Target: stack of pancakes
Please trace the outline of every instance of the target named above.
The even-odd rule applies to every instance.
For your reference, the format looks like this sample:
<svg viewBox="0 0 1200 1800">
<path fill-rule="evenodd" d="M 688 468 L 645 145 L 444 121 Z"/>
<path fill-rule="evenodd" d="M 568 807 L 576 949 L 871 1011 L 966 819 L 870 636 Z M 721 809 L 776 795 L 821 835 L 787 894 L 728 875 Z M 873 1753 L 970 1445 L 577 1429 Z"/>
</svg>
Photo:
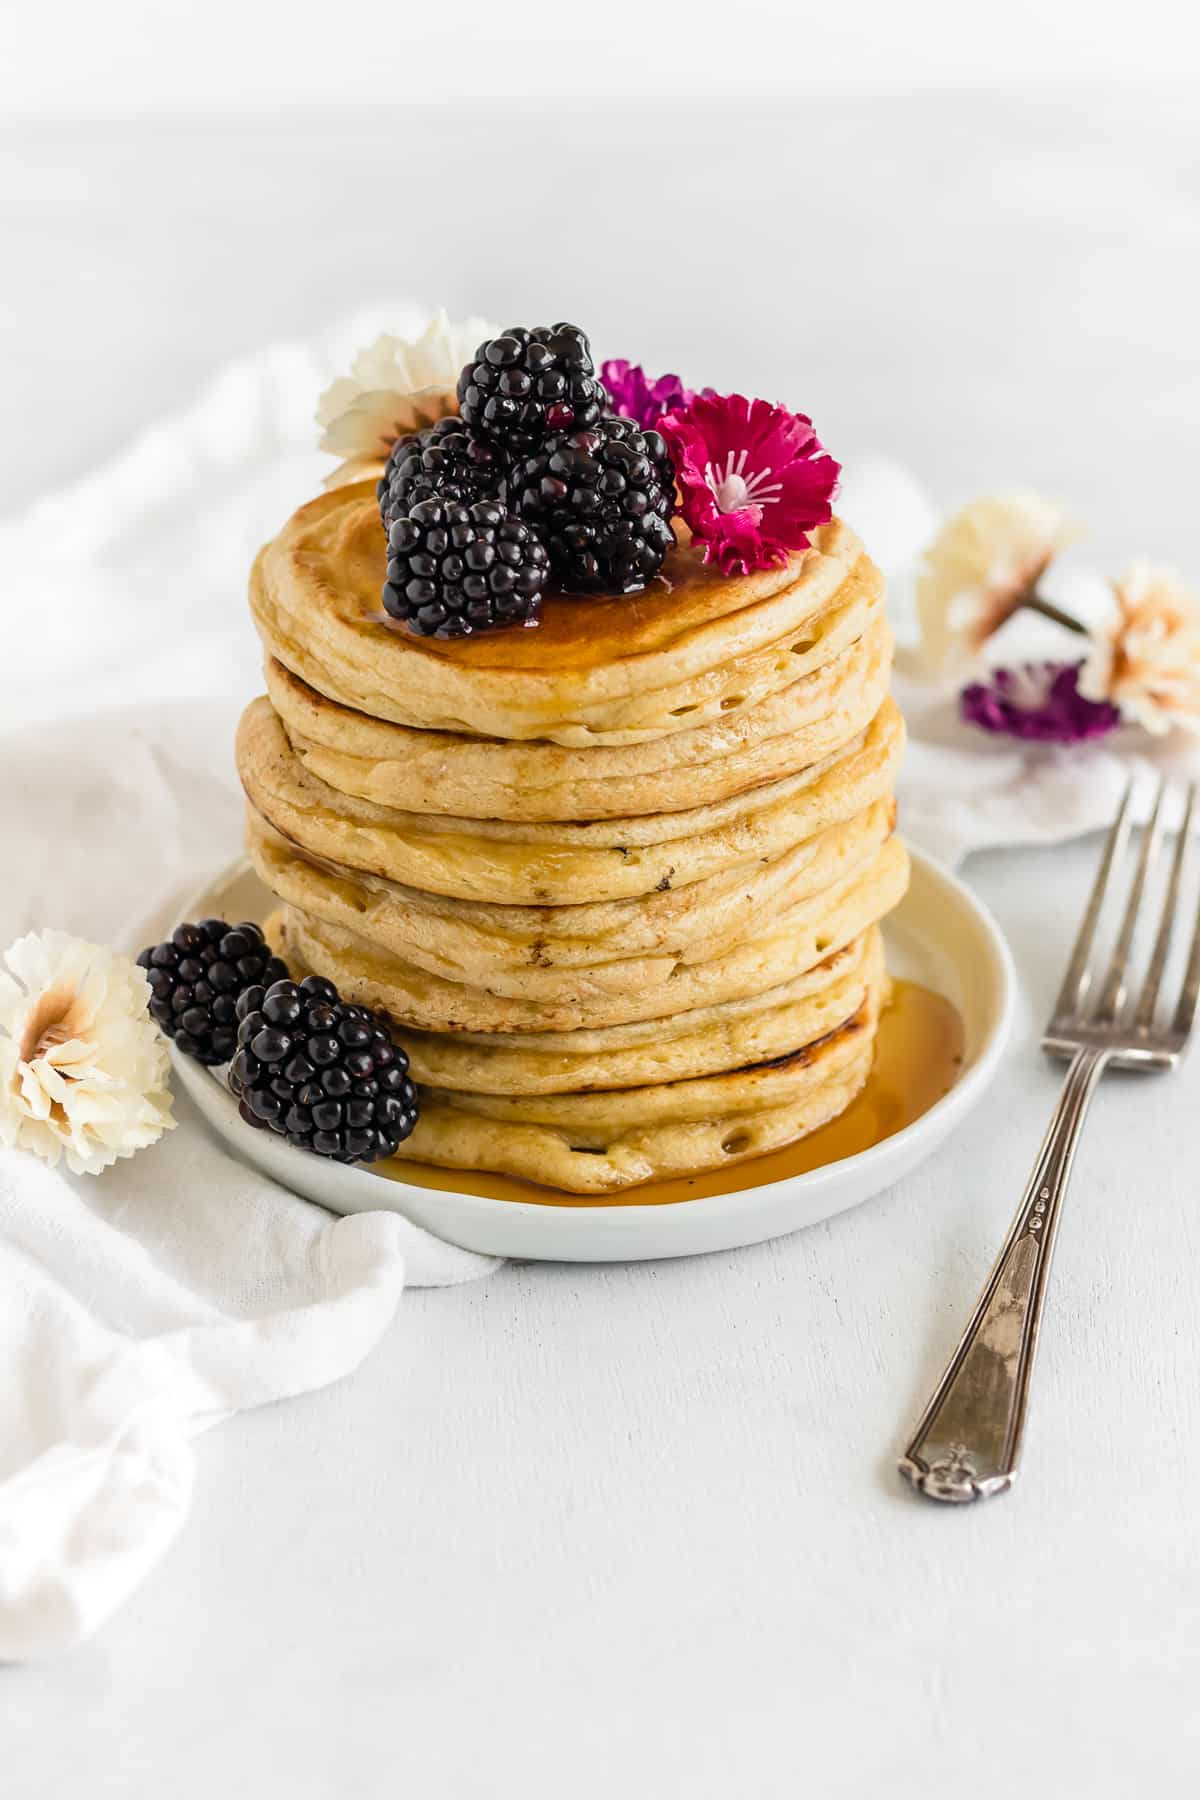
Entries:
<svg viewBox="0 0 1200 1800">
<path fill-rule="evenodd" d="M 893 785 L 904 729 L 888 690 L 891 650 L 880 576 L 850 529 L 835 519 L 788 565 L 728 579 L 681 544 L 645 593 L 618 598 L 549 597 L 540 625 L 445 643 L 390 625 L 379 606 L 386 554 L 373 483 L 339 488 L 302 508 L 256 561 L 250 601 L 266 651 L 267 695 L 250 704 L 238 732 L 238 766 L 249 804 L 248 845 L 258 873 L 283 906 L 270 927 L 293 972 L 329 976 L 346 997 L 390 1014 L 421 1090 L 422 1119 L 400 1156 L 464 1170 L 490 1170 L 589 1196 L 738 1162 L 801 1138 L 842 1111 L 867 1079 L 886 982 L 878 923 L 904 892 L 908 864 L 894 827 Z"/>
</svg>

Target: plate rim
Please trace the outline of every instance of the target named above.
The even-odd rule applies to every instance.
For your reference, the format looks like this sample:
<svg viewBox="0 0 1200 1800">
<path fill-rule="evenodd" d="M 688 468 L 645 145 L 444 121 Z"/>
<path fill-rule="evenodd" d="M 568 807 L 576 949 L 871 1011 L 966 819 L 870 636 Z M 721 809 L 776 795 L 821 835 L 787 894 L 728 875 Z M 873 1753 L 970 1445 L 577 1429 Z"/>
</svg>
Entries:
<svg viewBox="0 0 1200 1800">
<path fill-rule="evenodd" d="M 708 1217 L 721 1216 L 728 1207 L 771 1192 L 819 1195 L 824 1187 L 856 1184 L 876 1162 L 901 1161 L 920 1136 L 936 1130 L 943 1139 L 989 1084 L 1011 1034 L 1017 1007 L 1017 975 L 1008 943 L 987 905 L 951 870 L 924 850 L 907 844 L 912 862 L 923 878 L 948 890 L 971 917 L 988 948 L 997 1003 L 977 1055 L 958 1081 L 914 1121 L 869 1147 L 805 1172 L 712 1195 L 662 1204 L 577 1198 L 568 1205 L 492 1198 L 451 1188 L 428 1189 L 360 1167 L 321 1162 L 322 1174 L 332 1183 L 386 1180 L 390 1191 L 424 1206 L 431 1195 L 452 1201 L 466 1218 L 482 1224 L 499 1216 L 511 1222 L 536 1224 L 547 1232 L 568 1235 L 582 1224 L 625 1236 L 649 1222 L 691 1216 L 695 1205 L 702 1204 Z M 223 1100 L 236 1116 L 237 1104 L 217 1071 L 191 1062 L 168 1040 L 173 1066 L 202 1112 Z M 195 916 L 195 908 L 217 887 L 255 873 L 249 857 L 242 852 L 196 890 L 186 903 L 180 917 Z M 274 1135 L 268 1143 L 284 1164 L 307 1154 Z M 879 1189 L 889 1184 L 885 1173 Z M 354 1211 L 375 1209 L 354 1205 Z M 268 1144 L 255 1145 L 261 1154 Z"/>
</svg>

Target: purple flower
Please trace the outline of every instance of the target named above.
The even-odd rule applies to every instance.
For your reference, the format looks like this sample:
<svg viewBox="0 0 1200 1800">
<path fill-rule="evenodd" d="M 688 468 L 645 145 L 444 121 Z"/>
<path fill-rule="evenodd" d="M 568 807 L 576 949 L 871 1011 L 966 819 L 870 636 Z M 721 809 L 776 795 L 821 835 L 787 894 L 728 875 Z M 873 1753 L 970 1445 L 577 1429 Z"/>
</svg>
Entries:
<svg viewBox="0 0 1200 1800">
<path fill-rule="evenodd" d="M 989 682 L 969 685 L 960 696 L 960 712 L 963 720 L 990 732 L 1010 735 L 1023 740 L 1065 744 L 1079 743 L 1103 735 L 1118 726 L 1121 714 L 1110 703 L 1088 700 L 1078 691 L 1077 678 L 1082 664 L 1039 663 L 992 671 Z"/>
<path fill-rule="evenodd" d="M 694 396 L 684 387 L 678 375 L 670 374 L 651 380 L 642 367 L 621 359 L 604 361 L 601 368 L 601 379 L 610 396 L 613 410 L 617 415 L 634 420 L 642 430 L 655 428 L 663 412 L 688 405 Z"/>
</svg>

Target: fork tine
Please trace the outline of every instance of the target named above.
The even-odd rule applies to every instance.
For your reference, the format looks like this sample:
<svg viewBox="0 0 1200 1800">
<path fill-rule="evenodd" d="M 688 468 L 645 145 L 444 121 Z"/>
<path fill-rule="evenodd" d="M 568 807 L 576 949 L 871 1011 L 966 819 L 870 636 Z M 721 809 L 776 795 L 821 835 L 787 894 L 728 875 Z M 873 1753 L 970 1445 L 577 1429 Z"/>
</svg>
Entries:
<svg viewBox="0 0 1200 1800">
<path fill-rule="evenodd" d="M 1141 903 L 1149 873 L 1155 859 L 1160 841 L 1162 809 L 1167 783 L 1164 775 L 1159 782 L 1150 819 L 1144 833 L 1140 855 L 1116 942 L 1095 1010 L 1095 1019 L 1099 1022 L 1112 1022 L 1122 1010 L 1126 994 L 1126 971 L 1135 934 Z"/>
<path fill-rule="evenodd" d="M 1069 1020 L 1082 1004 L 1087 992 L 1089 959 L 1109 880 L 1115 866 L 1123 858 L 1129 833 L 1129 812 L 1134 783 L 1132 776 L 1128 783 L 1106 844 L 1104 853 L 1056 1003 L 1053 1016 L 1055 1022 Z"/>
<path fill-rule="evenodd" d="M 1197 784 L 1193 782 L 1188 786 L 1185 812 L 1177 837 L 1170 875 L 1159 927 L 1135 1015 L 1135 1026 L 1140 1031 L 1149 1031 L 1153 1026 L 1160 988 L 1168 954 L 1178 903 L 1183 871 L 1190 841 L 1197 796 Z"/>
<path fill-rule="evenodd" d="M 1173 1031 L 1181 1036 L 1186 1036 L 1192 1025 L 1200 992 L 1200 912 L 1198 912 L 1196 927 L 1193 934 L 1182 990 L 1173 1019 Z M 1193 783 L 1189 791 L 1189 801 L 1187 827 L 1191 826 L 1192 803 L 1196 796 L 1197 784 Z"/>
</svg>

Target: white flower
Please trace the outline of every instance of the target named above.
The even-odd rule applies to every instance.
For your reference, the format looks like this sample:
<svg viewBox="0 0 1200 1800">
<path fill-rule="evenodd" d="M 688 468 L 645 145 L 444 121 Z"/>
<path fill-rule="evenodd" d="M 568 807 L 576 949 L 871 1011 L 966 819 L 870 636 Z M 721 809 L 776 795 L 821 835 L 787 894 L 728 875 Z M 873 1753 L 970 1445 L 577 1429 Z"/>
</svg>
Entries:
<svg viewBox="0 0 1200 1800">
<path fill-rule="evenodd" d="M 1078 689 L 1089 699 L 1111 701 L 1125 718 L 1160 736 L 1176 725 L 1200 734 L 1200 601 L 1185 587 L 1176 572 L 1140 561 L 1112 584 L 1114 612 L 1093 629 L 1091 649 L 1079 676 Z"/>
<path fill-rule="evenodd" d="M 932 672 L 941 673 L 963 668 L 976 658 L 988 640 L 1033 592 L 1049 561 L 1079 535 L 1079 529 L 1059 505 L 1028 492 L 980 497 L 948 520 L 925 553 L 915 593 L 924 660 Z"/>
<path fill-rule="evenodd" d="M 377 473 L 396 440 L 459 410 L 456 392 L 459 375 L 482 342 L 500 334 L 501 328 L 477 318 L 451 324 L 444 311 L 438 311 L 420 337 L 412 342 L 385 334 L 356 356 L 349 376 L 336 380 L 321 397 L 316 415 L 323 432 L 319 447 L 345 459 L 324 484 L 330 488 Z"/>
<path fill-rule="evenodd" d="M 31 1150 L 53 1166 L 65 1150 L 68 1165 L 75 1174 L 93 1173 L 153 1142 L 172 1125 L 166 1046 L 148 1012 L 150 990 L 143 972 L 125 957 L 55 930 L 23 936 L 9 948 L 4 959 L 11 974 L 0 968 L 0 1145 Z"/>
</svg>

